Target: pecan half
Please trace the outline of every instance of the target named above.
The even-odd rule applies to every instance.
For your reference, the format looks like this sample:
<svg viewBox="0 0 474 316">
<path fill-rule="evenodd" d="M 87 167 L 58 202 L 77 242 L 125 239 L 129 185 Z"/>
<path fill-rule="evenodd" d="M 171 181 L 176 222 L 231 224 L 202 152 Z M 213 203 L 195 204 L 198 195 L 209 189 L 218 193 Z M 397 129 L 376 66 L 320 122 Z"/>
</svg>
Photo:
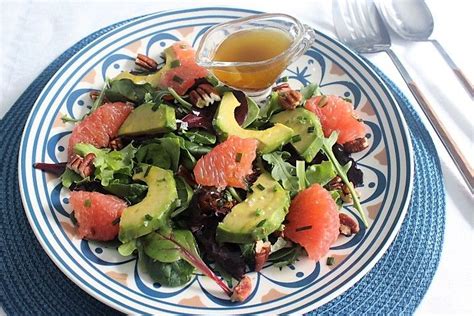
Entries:
<svg viewBox="0 0 474 316">
<path fill-rule="evenodd" d="M 339 176 L 337 176 L 334 178 L 326 185 L 329 191 L 336 190 L 342 190 L 343 185 L 342 178 Z"/>
<path fill-rule="evenodd" d="M 204 84 L 199 84 L 196 88 L 189 92 L 189 96 L 191 103 L 195 106 L 199 108 L 203 108 L 208 106 L 216 102 L 222 100 L 218 92 L 212 85 L 207 83 L 202 83 Z"/>
<path fill-rule="evenodd" d="M 257 272 L 261 271 L 269 256 L 271 249 L 271 243 L 267 241 L 268 242 L 264 242 L 260 240 L 259 239 L 256 243 L 255 248 L 255 271 Z"/>
<path fill-rule="evenodd" d="M 359 152 L 365 149 L 369 146 L 368 139 L 365 137 L 361 137 L 363 138 L 358 138 L 352 141 L 347 142 L 343 144 L 344 150 L 345 151 L 349 153 L 354 153 Z"/>
<path fill-rule="evenodd" d="M 120 137 L 116 137 L 118 138 L 112 139 L 109 143 L 109 148 L 111 148 L 113 150 L 119 150 L 123 148 L 123 144 L 122 141 Z"/>
<path fill-rule="evenodd" d="M 288 83 L 282 83 L 272 89 L 274 91 L 278 93 L 278 100 L 280 104 L 284 109 L 291 110 L 296 108 L 301 103 L 302 99 L 302 94 L 298 91 L 291 89 Z"/>
<path fill-rule="evenodd" d="M 339 213 L 340 226 L 339 230 L 341 234 L 347 237 L 351 237 L 350 236 L 358 233 L 359 231 L 359 226 L 357 222 L 350 216 L 344 213 Z"/>
<path fill-rule="evenodd" d="M 234 288 L 233 291 L 231 298 L 231 301 L 236 302 L 242 302 L 246 300 L 250 294 L 252 290 L 252 283 L 251 279 L 247 276 L 244 276 Z"/>
<path fill-rule="evenodd" d="M 153 71 L 158 69 L 158 63 L 153 59 L 145 55 L 139 53 L 136 58 L 135 60 L 135 64 L 147 70 Z"/>
<path fill-rule="evenodd" d="M 92 175 L 95 169 L 93 163 L 95 158 L 95 154 L 91 153 L 88 153 L 83 159 L 80 155 L 75 155 L 67 165 L 67 167 L 80 175 L 84 178 L 88 177 Z"/>
</svg>

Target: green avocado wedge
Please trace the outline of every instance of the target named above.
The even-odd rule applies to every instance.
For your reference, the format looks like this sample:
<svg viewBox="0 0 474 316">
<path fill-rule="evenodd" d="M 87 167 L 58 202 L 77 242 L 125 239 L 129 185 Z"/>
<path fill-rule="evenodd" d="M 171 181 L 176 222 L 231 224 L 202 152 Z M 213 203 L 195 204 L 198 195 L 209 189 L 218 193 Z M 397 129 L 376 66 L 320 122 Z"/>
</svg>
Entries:
<svg viewBox="0 0 474 316">
<path fill-rule="evenodd" d="M 244 201 L 234 206 L 231 211 L 217 227 L 216 238 L 218 242 L 226 242 L 243 244 L 257 241 L 266 237 L 279 228 L 284 220 L 289 208 L 290 201 L 290 197 L 288 192 L 282 188 L 280 184 L 276 181 L 267 173 L 262 173 L 251 188 L 251 192 Z"/>
<path fill-rule="evenodd" d="M 291 144 L 306 162 L 311 162 L 320 150 L 322 146 L 323 133 L 320 121 L 319 120 L 314 113 L 301 107 L 291 110 L 286 110 L 272 116 L 270 121 L 273 123 L 279 123 L 294 129 L 294 136 L 292 137 Z"/>
<path fill-rule="evenodd" d="M 157 106 L 152 103 L 145 103 L 134 109 L 121 126 L 118 133 L 119 136 L 127 136 L 150 135 L 161 133 L 165 133 L 173 131 L 177 129 L 175 111 L 173 107 L 163 104 Z"/>
<path fill-rule="evenodd" d="M 122 214 L 120 222 L 119 239 L 122 243 L 126 243 L 162 227 L 169 227 L 169 222 L 170 212 L 174 209 L 178 196 L 174 177 L 171 171 L 162 169 L 158 167 L 146 165 L 141 165 L 142 172 L 138 173 L 133 176 L 133 180 L 140 180 L 146 182 L 148 186 L 148 191 L 145 197 L 141 202 L 126 208 Z"/>
<path fill-rule="evenodd" d="M 226 92 L 223 97 L 215 116 L 213 123 L 221 139 L 225 139 L 229 136 L 234 135 L 243 138 L 253 138 L 259 141 L 258 150 L 261 153 L 268 153 L 275 150 L 290 140 L 294 133 L 292 129 L 282 124 L 278 123 L 272 127 L 265 130 L 251 130 L 242 128 L 235 119 L 234 111 L 240 104 L 233 94 L 230 92 Z"/>
</svg>

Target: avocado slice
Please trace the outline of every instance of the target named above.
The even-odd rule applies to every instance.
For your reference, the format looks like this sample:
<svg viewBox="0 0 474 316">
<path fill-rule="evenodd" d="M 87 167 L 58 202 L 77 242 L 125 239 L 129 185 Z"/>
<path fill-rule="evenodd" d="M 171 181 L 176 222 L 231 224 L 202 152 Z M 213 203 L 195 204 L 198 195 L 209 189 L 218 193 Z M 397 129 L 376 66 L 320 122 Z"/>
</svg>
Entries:
<svg viewBox="0 0 474 316">
<path fill-rule="evenodd" d="M 311 162 L 320 150 L 322 145 L 322 141 L 323 133 L 320 121 L 313 112 L 300 107 L 293 110 L 287 110 L 272 116 L 270 121 L 273 123 L 280 123 L 293 129 L 295 133 L 292 139 L 291 143 L 298 153 L 304 158 L 306 162 Z M 299 134 L 299 138 L 295 136 Z"/>
<path fill-rule="evenodd" d="M 294 133 L 292 129 L 282 124 L 278 123 L 272 127 L 265 130 L 255 130 L 245 129 L 240 126 L 235 119 L 234 112 L 235 110 L 240 104 L 233 94 L 227 91 L 224 95 L 215 116 L 213 123 L 220 137 L 224 139 L 231 135 L 235 135 L 242 138 L 253 138 L 258 140 L 259 144 L 257 148 L 260 153 L 268 153 L 273 151 L 290 140 Z"/>
<path fill-rule="evenodd" d="M 145 235 L 161 227 L 167 226 L 170 213 L 174 208 L 178 197 L 175 180 L 172 172 L 155 166 L 142 165 L 143 171 L 134 175 L 132 179 L 144 181 L 148 184 L 148 192 L 144 199 L 139 203 L 126 208 L 123 212 L 120 221 L 119 239 L 123 244 Z"/>
<path fill-rule="evenodd" d="M 234 206 L 231 211 L 217 227 L 216 238 L 217 242 L 246 243 L 250 243 L 265 238 L 280 227 L 288 211 L 290 201 L 290 197 L 288 192 L 282 188 L 280 184 L 276 181 L 267 173 L 262 173 L 252 186 L 252 193 L 248 195 L 244 201 Z"/>
<path fill-rule="evenodd" d="M 118 132 L 118 136 L 130 136 L 145 135 L 170 132 L 177 129 L 176 122 L 175 111 L 173 107 L 163 104 L 159 105 L 157 109 L 154 103 L 145 103 L 134 109 L 121 126 Z"/>
<path fill-rule="evenodd" d="M 133 74 L 128 71 L 121 72 L 120 74 L 116 76 L 113 80 L 128 79 L 132 80 L 136 84 L 143 84 L 148 83 L 154 87 L 158 87 L 162 77 L 168 70 L 173 68 L 174 62 L 177 59 L 173 50 L 172 47 L 168 47 L 164 50 L 165 58 L 165 65 L 158 71 L 154 73 L 146 75 L 137 75 Z"/>
</svg>

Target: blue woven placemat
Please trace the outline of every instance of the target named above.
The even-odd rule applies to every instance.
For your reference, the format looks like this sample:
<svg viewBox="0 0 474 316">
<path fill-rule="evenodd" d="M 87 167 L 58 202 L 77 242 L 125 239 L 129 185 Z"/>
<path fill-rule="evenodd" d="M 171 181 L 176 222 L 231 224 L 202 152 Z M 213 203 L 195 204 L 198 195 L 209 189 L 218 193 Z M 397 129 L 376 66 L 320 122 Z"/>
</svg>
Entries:
<svg viewBox="0 0 474 316">
<path fill-rule="evenodd" d="M 91 315 L 118 314 L 118 312 L 96 300 L 84 292 L 59 271 L 43 250 L 31 229 L 22 206 L 18 184 L 17 169 L 18 152 L 23 128 L 32 106 L 45 85 L 54 74 L 65 62 L 86 45 L 97 38 L 129 21 L 125 21 L 100 30 L 77 43 L 50 64 L 26 90 L 15 103 L 12 108 L 0 122 L 0 188 L 2 200 L 0 204 L 0 303 L 7 314 L 14 315 L 38 314 L 59 315 Z M 445 219 L 445 198 L 442 174 L 436 150 L 430 136 L 409 102 L 396 86 L 378 70 L 374 68 L 388 85 L 398 101 L 409 126 L 414 147 L 415 163 L 414 191 L 408 212 L 397 237 L 384 256 L 364 278 L 342 295 L 310 314 L 362 314 L 413 313 L 427 290 L 438 265 L 443 239 Z"/>
</svg>

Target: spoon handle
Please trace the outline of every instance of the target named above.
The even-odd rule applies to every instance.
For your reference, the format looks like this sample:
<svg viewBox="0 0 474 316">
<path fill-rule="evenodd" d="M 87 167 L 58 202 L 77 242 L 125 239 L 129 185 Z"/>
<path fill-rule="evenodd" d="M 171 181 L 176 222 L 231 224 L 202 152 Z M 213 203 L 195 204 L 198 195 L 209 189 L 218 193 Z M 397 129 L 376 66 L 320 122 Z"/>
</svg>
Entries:
<svg viewBox="0 0 474 316">
<path fill-rule="evenodd" d="M 438 41 L 434 39 L 429 39 L 428 41 L 432 43 L 441 55 L 445 60 L 449 66 L 457 76 L 471 96 L 472 97 L 474 97 L 474 88 L 472 84 L 465 74 L 462 71 L 455 63 L 449 55 Z"/>
<path fill-rule="evenodd" d="M 447 129 L 439 117 L 434 111 L 427 99 L 420 90 L 407 71 L 401 62 L 392 50 L 388 49 L 385 50 L 396 66 L 410 90 L 436 132 L 447 151 L 453 160 L 455 164 L 465 181 L 472 194 L 474 190 L 474 173 L 468 161 L 447 131 Z"/>
</svg>

